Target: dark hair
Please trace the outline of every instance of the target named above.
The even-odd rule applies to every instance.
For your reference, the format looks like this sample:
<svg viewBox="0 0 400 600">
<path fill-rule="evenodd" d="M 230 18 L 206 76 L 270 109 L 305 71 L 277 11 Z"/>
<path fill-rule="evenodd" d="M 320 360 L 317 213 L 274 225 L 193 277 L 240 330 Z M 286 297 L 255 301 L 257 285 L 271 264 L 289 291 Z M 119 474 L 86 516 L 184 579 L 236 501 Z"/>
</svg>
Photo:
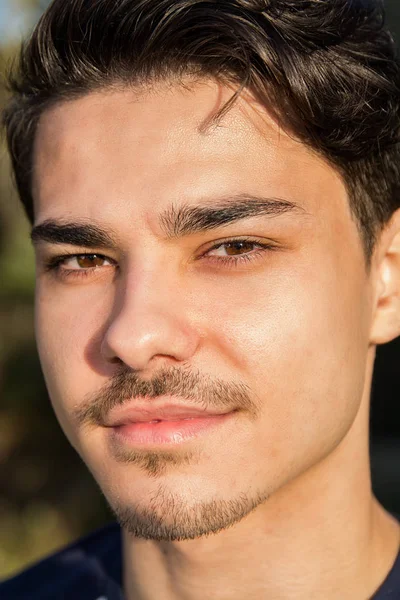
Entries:
<svg viewBox="0 0 400 600">
<path fill-rule="evenodd" d="M 16 72 L 9 79 L 12 96 L 3 116 L 17 187 L 29 219 L 34 220 L 31 181 L 35 132 L 41 115 L 50 105 L 78 97 L 94 90 L 116 85 L 142 85 L 160 79 L 194 77 L 211 77 L 237 84 L 237 95 L 246 86 L 274 115 L 285 129 L 331 163 L 342 176 L 348 190 L 351 208 L 360 231 L 369 260 L 377 234 L 399 206 L 400 176 L 399 126 L 400 72 L 391 35 L 385 28 L 382 2 L 378 0 L 54 0 L 23 47 Z"/>
</svg>

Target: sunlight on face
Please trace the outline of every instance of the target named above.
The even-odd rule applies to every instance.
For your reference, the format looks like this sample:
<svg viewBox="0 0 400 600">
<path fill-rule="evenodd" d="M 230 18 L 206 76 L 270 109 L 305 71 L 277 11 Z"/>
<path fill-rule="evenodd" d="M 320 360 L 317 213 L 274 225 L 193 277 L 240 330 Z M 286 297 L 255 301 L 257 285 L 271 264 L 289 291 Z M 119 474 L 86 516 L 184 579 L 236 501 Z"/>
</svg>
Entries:
<svg viewBox="0 0 400 600">
<path fill-rule="evenodd" d="M 136 535 L 160 540 L 187 539 L 221 530 L 240 520 L 333 451 L 348 433 L 359 409 L 364 384 L 371 303 L 361 241 L 350 212 L 344 185 L 332 168 L 297 141 L 283 132 L 255 102 L 242 98 L 216 126 L 204 131 L 201 126 L 232 91 L 210 81 L 187 88 L 160 86 L 154 93 L 99 92 L 49 110 L 40 122 L 35 153 L 35 195 L 37 274 L 37 333 L 40 356 L 53 405 L 66 435 L 89 467 L 118 517 Z M 152 403 L 162 396 L 230 414 L 222 423 L 177 444 L 141 447 L 111 435 L 105 424 L 109 411 L 127 401 Z"/>
</svg>

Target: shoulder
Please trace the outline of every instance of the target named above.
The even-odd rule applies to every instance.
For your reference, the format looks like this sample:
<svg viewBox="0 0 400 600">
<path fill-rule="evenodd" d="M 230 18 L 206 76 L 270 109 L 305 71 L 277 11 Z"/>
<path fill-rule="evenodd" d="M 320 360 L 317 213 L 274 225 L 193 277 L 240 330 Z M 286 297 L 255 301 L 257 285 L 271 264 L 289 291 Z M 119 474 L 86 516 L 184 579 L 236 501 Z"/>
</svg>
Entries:
<svg viewBox="0 0 400 600">
<path fill-rule="evenodd" d="M 400 600 L 400 550 L 391 569 L 385 580 L 381 586 L 371 600 Z M 396 514 L 392 515 L 400 522 L 400 515 Z"/>
<path fill-rule="evenodd" d="M 117 590 L 121 584 L 121 533 L 118 524 L 113 524 L 97 531 L 36 564 L 12 578 L 0 583 L 0 599 L 5 600 L 48 600 L 56 598 L 75 599 L 83 597 L 94 600 L 102 595 L 113 586 Z"/>
<path fill-rule="evenodd" d="M 372 600 L 400 600 L 400 552 L 391 570 L 386 579 L 375 595 L 373 596 Z"/>
</svg>

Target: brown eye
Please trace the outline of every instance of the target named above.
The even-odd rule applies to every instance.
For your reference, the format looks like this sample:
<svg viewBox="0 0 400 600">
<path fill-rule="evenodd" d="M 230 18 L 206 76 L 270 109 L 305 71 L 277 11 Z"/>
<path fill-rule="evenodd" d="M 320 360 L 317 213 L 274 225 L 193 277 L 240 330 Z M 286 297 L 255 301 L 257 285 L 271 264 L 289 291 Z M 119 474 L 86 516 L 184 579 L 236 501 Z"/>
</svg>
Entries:
<svg viewBox="0 0 400 600">
<path fill-rule="evenodd" d="M 277 247 L 266 241 L 262 241 L 251 239 L 233 239 L 223 242 L 217 243 L 202 255 L 202 259 L 217 266 L 224 267 L 238 267 L 245 264 L 248 269 L 251 262 L 260 259 L 269 252 Z"/>
<path fill-rule="evenodd" d="M 79 255 L 75 258 L 78 265 L 81 269 L 86 269 L 104 266 L 105 258 L 99 255 L 94 254 L 90 255 L 89 253 L 84 255 Z"/>
<path fill-rule="evenodd" d="M 248 253 L 254 250 L 255 243 L 250 241 L 237 241 L 233 242 L 230 242 L 223 245 L 225 248 L 227 255 L 232 256 Z"/>
</svg>

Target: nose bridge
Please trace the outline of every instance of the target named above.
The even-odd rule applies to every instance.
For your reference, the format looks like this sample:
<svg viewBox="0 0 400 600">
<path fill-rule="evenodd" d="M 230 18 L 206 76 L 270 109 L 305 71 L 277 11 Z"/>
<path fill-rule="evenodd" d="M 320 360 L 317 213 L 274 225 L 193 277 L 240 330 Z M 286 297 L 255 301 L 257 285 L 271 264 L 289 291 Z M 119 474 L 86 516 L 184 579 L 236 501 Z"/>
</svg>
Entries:
<svg viewBox="0 0 400 600">
<path fill-rule="evenodd" d="M 154 264 L 136 271 L 134 268 L 118 281 L 114 304 L 102 345 L 103 355 L 109 359 L 119 359 L 133 369 L 142 371 L 155 356 L 169 357 L 177 361 L 189 360 L 197 345 L 197 337 L 185 309 L 185 296 L 179 282 L 178 274 L 166 265 Z"/>
<path fill-rule="evenodd" d="M 158 260 L 149 257 L 143 256 L 142 261 L 132 264 L 127 268 L 123 283 L 123 305 L 125 308 L 134 307 L 139 307 L 142 303 L 145 305 L 156 304 L 160 300 L 160 296 L 164 296 L 164 288 L 168 288 L 171 282 L 175 281 L 175 277 L 172 268 L 168 268 L 166 261 L 162 261 L 160 256 Z"/>
<path fill-rule="evenodd" d="M 121 298 L 116 300 L 114 319 L 116 323 L 126 321 L 135 325 L 135 331 L 141 327 L 146 327 L 153 323 L 156 327 L 158 322 L 174 320 L 174 314 L 179 300 L 177 292 L 178 283 L 176 278 L 167 270 L 159 267 L 143 270 L 137 274 L 127 277 L 121 293 Z M 180 298 L 183 306 L 184 300 L 181 293 Z"/>
</svg>

